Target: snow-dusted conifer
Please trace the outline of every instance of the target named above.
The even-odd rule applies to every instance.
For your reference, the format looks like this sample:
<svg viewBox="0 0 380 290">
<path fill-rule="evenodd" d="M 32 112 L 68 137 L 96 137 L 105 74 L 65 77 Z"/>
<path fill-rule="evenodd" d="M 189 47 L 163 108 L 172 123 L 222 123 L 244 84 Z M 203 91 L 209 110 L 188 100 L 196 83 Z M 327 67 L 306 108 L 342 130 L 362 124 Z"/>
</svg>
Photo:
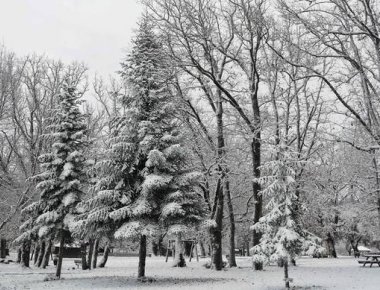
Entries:
<svg viewBox="0 0 380 290">
<path fill-rule="evenodd" d="M 84 204 L 90 212 L 87 220 L 83 221 L 84 226 L 96 229 L 99 225 L 117 228 L 115 238 L 140 238 L 140 252 L 138 277 L 145 277 L 145 265 L 146 239 L 164 229 L 174 234 L 179 234 L 189 230 L 201 222 L 205 214 L 205 208 L 202 197 L 196 192 L 195 188 L 200 177 L 198 173 L 186 169 L 187 165 L 187 154 L 182 142 L 182 137 L 179 131 L 180 122 L 175 118 L 176 105 L 168 90 L 168 79 L 169 75 L 161 45 L 153 32 L 153 28 L 147 19 L 143 19 L 136 38 L 133 43 L 133 48 L 123 64 L 121 74 L 129 90 L 129 95 L 123 97 L 122 102 L 125 107 L 125 112 L 122 116 L 115 119 L 112 125 L 112 136 L 109 141 L 108 149 L 105 153 L 105 159 L 96 165 L 99 176 L 99 180 L 95 186 L 98 195 Z"/>
<path fill-rule="evenodd" d="M 288 289 L 291 280 L 288 276 L 288 262 L 292 260 L 303 251 L 311 254 L 318 250 L 318 246 L 313 240 L 313 236 L 302 228 L 297 218 L 296 207 L 298 200 L 296 193 L 296 170 L 300 169 L 301 163 L 295 154 L 294 155 L 286 145 L 282 143 L 274 148 L 273 153 L 276 157 L 271 161 L 265 163 L 261 168 L 262 176 L 258 180 L 262 187 L 261 194 L 268 199 L 267 207 L 268 211 L 252 228 L 263 234 L 259 245 L 252 248 L 253 254 L 253 261 L 262 263 L 269 262 L 276 262 L 280 261 L 284 264 L 285 284 Z"/>
<path fill-rule="evenodd" d="M 23 210 L 23 213 L 29 217 L 21 227 L 22 233 L 17 240 L 21 240 L 28 239 L 32 236 L 37 236 L 42 239 L 43 238 L 60 239 L 60 249 L 63 248 L 70 222 L 82 195 L 82 185 L 85 179 L 85 158 L 83 152 L 87 143 L 86 138 L 86 128 L 84 116 L 80 110 L 81 101 L 75 91 L 74 87 L 70 85 L 69 81 L 65 81 L 61 93 L 57 95 L 58 101 L 58 107 L 53 111 L 52 124 L 48 127 L 49 133 L 45 135 L 52 144 L 52 148 L 51 152 L 44 154 L 39 157 L 41 164 L 42 172 L 30 179 L 36 183 L 36 191 L 40 193 L 39 199 L 31 204 Z M 56 275 L 60 279 L 62 260 L 62 255 L 60 255 Z"/>
<path fill-rule="evenodd" d="M 138 193 L 138 197 L 129 204 L 111 213 L 111 218 L 124 224 L 115 233 L 116 237 L 132 237 L 136 235 L 149 236 L 153 235 L 159 230 L 163 228 L 178 239 L 180 235 L 191 230 L 204 219 L 205 209 L 203 199 L 194 188 L 201 178 L 200 174 L 187 169 L 187 157 L 188 153 L 183 145 L 183 139 L 180 133 L 180 121 L 175 117 L 177 108 L 174 97 L 169 93 L 168 86 L 170 75 L 168 63 L 160 43 L 148 19 L 143 19 L 131 53 L 123 64 L 122 74 L 131 93 L 131 97 L 125 100 L 129 109 L 134 111 L 138 120 L 138 153 L 134 168 L 138 181 L 133 190 Z M 128 212 L 128 220 L 124 219 L 120 213 Z M 175 263 L 179 261 L 181 250 L 175 249 L 178 255 Z"/>
</svg>

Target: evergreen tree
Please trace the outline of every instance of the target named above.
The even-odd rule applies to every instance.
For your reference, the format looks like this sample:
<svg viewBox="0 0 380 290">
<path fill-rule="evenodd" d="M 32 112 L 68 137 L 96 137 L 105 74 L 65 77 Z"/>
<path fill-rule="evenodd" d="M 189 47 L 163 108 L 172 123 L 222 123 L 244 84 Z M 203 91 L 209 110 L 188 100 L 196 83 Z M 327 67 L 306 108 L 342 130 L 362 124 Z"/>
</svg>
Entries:
<svg viewBox="0 0 380 290">
<path fill-rule="evenodd" d="M 183 265 L 181 258 L 182 251 L 180 239 L 182 234 L 190 231 L 202 222 L 205 214 L 205 207 L 202 198 L 194 188 L 202 177 L 200 173 L 187 170 L 188 153 L 183 145 L 183 138 L 180 133 L 180 122 L 175 116 L 178 108 L 175 104 L 175 100 L 169 92 L 168 85 L 171 75 L 165 54 L 157 38 L 153 33 L 154 29 L 147 19 L 143 19 L 131 53 L 123 64 L 122 75 L 131 91 L 131 97 L 125 100 L 128 107 L 136 112 L 136 117 L 138 121 L 138 152 L 135 170 L 138 183 L 134 190 L 138 192 L 138 197 L 130 204 L 110 214 L 115 221 L 122 221 L 124 212 L 129 212 L 129 218 L 115 233 L 116 237 L 132 237 L 138 234 L 143 240 L 145 235 L 151 235 L 157 233 L 157 226 L 176 236 L 177 242 L 175 265 Z M 140 266 L 139 277 L 144 275 Z M 141 247 L 145 247 L 141 242 Z"/>
<path fill-rule="evenodd" d="M 145 261 L 147 237 L 153 236 L 164 230 L 177 236 L 200 224 L 205 214 L 205 208 L 202 197 L 195 189 L 201 174 L 187 169 L 187 152 L 182 144 L 183 139 L 179 131 L 180 123 L 175 117 L 175 102 L 168 90 L 168 71 L 161 45 L 154 34 L 152 27 L 145 18 L 141 24 L 131 52 L 123 64 L 121 74 L 131 94 L 121 99 L 126 111 L 123 116 L 115 118 L 112 125 L 112 133 L 104 159 L 95 166 L 100 177 L 94 188 L 98 195 L 85 203 L 89 212 L 88 219 L 82 222 L 84 227 L 95 229 L 104 228 L 116 228 L 115 238 L 139 238 L 140 248 L 138 277 L 145 277 Z"/>
<path fill-rule="evenodd" d="M 21 227 L 22 234 L 18 239 L 19 241 L 27 239 L 33 236 L 37 236 L 42 239 L 45 238 L 52 238 L 59 239 L 60 243 L 60 249 L 56 277 L 60 279 L 62 262 L 62 256 L 65 240 L 68 236 L 68 230 L 73 216 L 76 212 L 76 206 L 81 199 L 82 193 L 82 185 L 85 180 L 85 158 L 83 152 L 87 143 L 86 138 L 86 128 L 84 115 L 80 111 L 80 107 L 81 101 L 75 91 L 75 88 L 67 81 L 63 86 L 61 93 L 57 95 L 58 101 L 58 105 L 52 115 L 52 125 L 48 127 L 49 133 L 45 135 L 52 142 L 52 151 L 38 157 L 41 164 L 42 172 L 31 179 L 37 183 L 36 189 L 40 194 L 39 199 L 28 206 L 22 212 L 29 217 Z"/>
<path fill-rule="evenodd" d="M 263 234 L 259 245 L 253 247 L 253 261 L 264 264 L 266 262 L 279 262 L 284 266 L 285 286 L 289 289 L 291 280 L 288 276 L 288 263 L 303 251 L 312 254 L 320 248 L 315 242 L 315 238 L 301 227 L 296 210 L 298 203 L 298 199 L 296 193 L 296 172 L 300 167 L 301 163 L 295 154 L 293 154 L 285 144 L 281 144 L 274 148 L 273 153 L 276 156 L 274 160 L 265 163 L 261 168 L 262 176 L 257 180 L 263 188 L 261 194 L 269 199 L 267 205 L 268 212 L 251 228 Z"/>
</svg>

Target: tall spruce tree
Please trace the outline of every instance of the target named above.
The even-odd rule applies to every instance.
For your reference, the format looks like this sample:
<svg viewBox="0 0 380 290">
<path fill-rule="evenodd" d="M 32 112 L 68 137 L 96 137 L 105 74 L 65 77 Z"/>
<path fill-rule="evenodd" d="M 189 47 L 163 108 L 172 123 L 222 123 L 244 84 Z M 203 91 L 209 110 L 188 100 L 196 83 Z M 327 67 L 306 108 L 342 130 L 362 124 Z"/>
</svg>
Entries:
<svg viewBox="0 0 380 290">
<path fill-rule="evenodd" d="M 123 69 L 121 73 L 131 91 L 131 97 L 125 99 L 126 106 L 140 113 L 136 116 L 139 121 L 138 165 L 136 171 L 140 183 L 136 189 L 139 193 L 137 199 L 129 206 L 122 207 L 120 211 L 133 209 L 133 213 L 128 221 L 114 234 L 119 237 L 132 237 L 136 231 L 140 233 L 140 241 L 141 248 L 147 247 L 141 241 L 145 239 L 144 229 L 152 227 L 152 232 L 148 232 L 147 236 L 155 233 L 154 227 L 158 225 L 160 230 L 164 229 L 176 237 L 176 256 L 174 266 L 184 266 L 181 258 L 182 248 L 181 235 L 190 231 L 204 220 L 205 212 L 205 205 L 202 197 L 198 193 L 195 188 L 202 176 L 197 172 L 187 169 L 188 153 L 183 145 L 184 140 L 180 130 L 180 124 L 179 119 L 175 117 L 179 108 L 174 98 L 169 91 L 169 84 L 172 76 L 170 64 L 157 37 L 154 33 L 154 28 L 147 17 L 141 23 L 132 51 L 122 65 Z M 120 220 L 119 211 L 114 211 L 111 216 L 115 220 Z M 143 270 L 141 266 L 139 272 L 143 276 Z M 145 258 L 140 255 L 140 261 Z"/>
<path fill-rule="evenodd" d="M 180 122 L 175 118 L 176 104 L 168 90 L 169 71 L 162 48 L 148 20 L 144 19 L 141 23 L 130 54 L 122 64 L 122 76 L 129 90 L 129 96 L 123 96 L 121 101 L 126 109 L 124 115 L 114 119 L 112 126 L 112 133 L 104 159 L 95 166 L 100 179 L 94 187 L 98 194 L 84 204 L 89 212 L 87 220 L 82 221 L 82 226 L 95 230 L 108 227 L 117 229 L 115 233 L 116 238 L 140 239 L 138 278 L 145 277 L 145 263 L 147 238 L 155 235 L 162 231 L 178 236 L 200 224 L 203 220 L 206 208 L 202 196 L 194 189 L 201 177 L 199 173 L 187 169 L 187 155 L 180 132 Z"/>
<path fill-rule="evenodd" d="M 86 137 L 86 127 L 85 118 L 80 109 L 81 101 L 76 93 L 75 87 L 71 86 L 69 81 L 66 81 L 62 88 L 61 93 L 57 95 L 58 101 L 58 105 L 52 115 L 52 124 L 48 127 L 49 132 L 45 135 L 52 144 L 52 151 L 38 157 L 41 164 L 42 172 L 30 179 L 36 182 L 36 191 L 40 193 L 39 199 L 31 204 L 22 211 L 29 217 L 21 227 L 22 233 L 17 240 L 23 240 L 28 239 L 32 236 L 59 240 L 60 246 L 56 275 L 57 279 L 61 277 L 62 257 L 65 240 L 68 236 L 68 230 L 73 216 L 76 212 L 76 206 L 80 202 L 82 194 L 82 185 L 86 179 L 85 170 L 85 157 L 83 153 L 87 144 Z"/>
</svg>

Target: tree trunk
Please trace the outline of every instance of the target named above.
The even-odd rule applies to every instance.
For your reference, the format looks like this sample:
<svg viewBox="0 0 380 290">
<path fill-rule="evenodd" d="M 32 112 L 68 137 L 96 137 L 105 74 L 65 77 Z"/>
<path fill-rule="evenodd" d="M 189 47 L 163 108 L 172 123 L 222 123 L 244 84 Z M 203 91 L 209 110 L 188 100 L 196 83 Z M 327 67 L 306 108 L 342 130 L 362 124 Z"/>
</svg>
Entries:
<svg viewBox="0 0 380 290">
<path fill-rule="evenodd" d="M 6 243 L 6 239 L 1 239 L 0 242 L 0 258 L 4 259 L 5 257 L 6 259 L 6 247 L 7 247 Z"/>
<path fill-rule="evenodd" d="M 59 280 L 61 276 L 62 265 L 63 257 L 65 237 L 64 239 L 64 234 L 65 233 L 61 232 L 60 244 L 58 256 L 57 267 L 56 272 L 56 276 Z"/>
<path fill-rule="evenodd" d="M 360 253 L 358 249 L 358 245 L 361 239 L 360 237 L 359 239 L 355 240 L 356 239 L 352 239 L 350 240 L 351 246 L 353 250 L 355 258 L 358 257 L 358 258 L 360 257 Z"/>
<path fill-rule="evenodd" d="M 253 117 L 253 125 L 251 128 L 251 132 L 253 137 L 251 143 L 252 172 L 253 173 L 252 194 L 254 201 L 254 212 L 253 223 L 256 224 L 263 215 L 262 209 L 263 205 L 263 201 L 262 196 L 260 193 L 261 188 L 259 183 L 255 179 L 260 178 L 261 154 L 261 129 L 262 125 L 260 113 L 259 96 L 258 96 L 260 77 L 259 79 L 259 74 L 256 68 L 256 65 L 252 65 L 250 73 L 250 81 L 249 86 L 251 103 L 252 107 Z M 261 233 L 254 230 L 252 238 L 253 246 L 259 245 L 262 235 Z M 263 270 L 263 264 L 259 262 L 255 262 L 254 265 L 255 270 Z M 255 64 L 255 60 L 251 59 L 251 64 Z M 257 49 L 260 47 L 256 45 Z"/>
<path fill-rule="evenodd" d="M 89 270 L 91 270 L 92 262 L 91 264 L 92 260 L 94 245 L 94 241 L 93 239 L 89 239 L 89 250 L 87 258 L 87 266 Z"/>
<path fill-rule="evenodd" d="M 22 257 L 22 246 L 20 246 L 17 251 L 17 261 L 15 262 L 20 263 L 21 263 Z"/>
<path fill-rule="evenodd" d="M 163 245 L 163 237 L 164 236 L 160 235 L 158 241 L 158 251 L 160 256 L 165 256 L 165 249 Z"/>
<path fill-rule="evenodd" d="M 42 267 L 45 268 L 48 266 L 51 253 L 52 243 L 52 242 L 53 241 L 49 240 L 45 250 L 42 262 Z"/>
<path fill-rule="evenodd" d="M 29 267 L 30 257 L 30 252 L 31 244 L 30 240 L 27 240 L 22 243 L 21 260 L 21 266 L 24 267 Z"/>
<path fill-rule="evenodd" d="M 335 242 L 332 235 L 331 234 L 330 232 L 329 234 L 328 232 L 326 241 L 328 250 L 328 255 L 331 256 L 335 258 L 337 258 L 337 256 L 335 248 Z"/>
<path fill-rule="evenodd" d="M 252 153 L 253 173 L 253 178 L 260 178 L 260 170 L 259 168 L 261 164 L 261 146 L 260 141 L 261 139 L 260 132 L 256 133 L 258 136 L 252 141 L 251 148 Z M 262 197 L 260 193 L 260 186 L 258 182 L 253 181 L 253 187 L 254 209 L 254 214 L 253 223 L 255 224 L 259 222 L 259 220 L 262 216 L 262 207 L 263 201 Z M 253 230 L 253 246 L 259 246 L 262 235 L 259 231 Z M 254 270 L 263 270 L 263 264 L 259 262 L 254 262 Z"/>
<path fill-rule="evenodd" d="M 175 243 L 175 255 L 173 265 L 173 267 L 185 267 L 186 265 L 183 255 L 183 243 L 181 238 L 181 234 L 177 234 L 176 236 Z"/>
<path fill-rule="evenodd" d="M 192 257 L 193 242 L 185 241 L 184 240 L 182 247 L 182 253 L 183 253 L 185 257 Z"/>
<path fill-rule="evenodd" d="M 249 242 L 248 238 L 246 242 L 245 241 L 246 252 L 246 256 L 250 256 L 250 251 Z"/>
<path fill-rule="evenodd" d="M 352 248 L 351 243 L 350 241 L 347 241 L 345 245 L 345 248 L 349 256 L 351 256 L 352 252 Z"/>
<path fill-rule="evenodd" d="M 166 250 L 163 246 L 163 235 L 160 234 L 157 239 L 152 241 L 152 251 L 154 256 L 165 256 L 166 252 Z"/>
<path fill-rule="evenodd" d="M 376 150 L 373 150 L 373 163 L 375 174 L 376 187 L 377 203 L 378 218 L 378 222 L 379 228 L 378 233 L 380 236 L 380 175 L 378 170 L 378 166 L 376 156 Z"/>
<path fill-rule="evenodd" d="M 206 251 L 204 246 L 204 242 L 202 241 L 201 240 L 199 244 L 201 245 L 200 246 L 201 256 L 204 257 L 206 256 Z"/>
<path fill-rule="evenodd" d="M 227 199 L 227 205 L 229 214 L 230 232 L 230 240 L 229 263 L 229 267 L 237 267 L 235 253 L 235 226 L 234 213 L 231 195 L 230 188 L 230 186 L 228 178 L 226 176 L 225 183 L 225 191 Z"/>
<path fill-rule="evenodd" d="M 43 241 L 41 241 L 41 244 L 39 254 L 37 260 L 37 266 L 40 267 L 41 267 L 44 255 L 45 253 L 46 243 L 43 239 Z"/>
<path fill-rule="evenodd" d="M 352 240 L 351 242 L 351 246 L 354 251 L 354 252 L 358 252 L 358 244 L 356 243 Z"/>
<path fill-rule="evenodd" d="M 96 239 L 94 243 L 93 251 L 92 264 L 92 268 L 95 269 L 97 265 L 98 252 L 99 248 L 99 239 Z"/>
<path fill-rule="evenodd" d="M 212 255 L 212 263 L 216 270 L 223 270 L 222 245 L 222 239 L 223 217 L 223 191 L 221 183 L 223 181 L 219 178 L 217 185 L 216 193 L 217 197 L 216 205 L 215 218 L 216 226 L 211 228 L 210 233 L 211 233 Z"/>
<path fill-rule="evenodd" d="M 146 246 L 147 248 L 146 236 L 144 235 L 143 234 L 140 238 L 139 256 L 138 273 L 138 278 L 142 278 L 145 277 L 145 271 L 146 253 Z"/>
<path fill-rule="evenodd" d="M 225 143 L 224 136 L 223 111 L 223 107 L 222 92 L 218 90 L 217 95 L 216 112 L 217 134 L 217 146 L 218 168 L 217 166 L 219 177 L 217 183 L 214 200 L 212 213 L 212 217 L 216 221 L 216 226 L 210 229 L 211 234 L 212 256 L 212 263 L 216 270 L 223 270 L 222 247 L 222 238 L 223 222 L 224 200 L 224 194 L 223 185 L 225 172 L 223 167 L 225 160 Z"/>
<path fill-rule="evenodd" d="M 33 264 L 36 265 L 37 265 L 38 257 L 40 253 L 40 249 L 41 247 L 40 242 L 36 242 L 35 247 L 33 259 Z"/>
<path fill-rule="evenodd" d="M 34 254 L 35 250 L 35 246 L 37 245 L 33 244 L 33 246 L 31 243 L 30 256 L 29 254 L 30 258 L 30 261 L 34 260 L 33 259 Z"/>
<path fill-rule="evenodd" d="M 288 270 L 288 259 L 286 259 L 288 258 L 284 259 L 283 263 L 284 269 L 285 286 L 286 289 L 288 289 L 290 288 L 290 284 Z"/>
<path fill-rule="evenodd" d="M 80 248 L 81 246 L 81 256 L 82 266 L 82 270 L 87 270 L 88 268 L 87 262 L 86 249 L 86 245 L 85 243 L 81 243 Z"/>
<path fill-rule="evenodd" d="M 158 256 L 159 251 L 158 247 L 158 243 L 157 242 L 153 240 L 152 243 L 152 252 L 154 256 Z"/>
<path fill-rule="evenodd" d="M 278 258 L 277 261 L 277 266 L 280 267 L 284 267 L 284 262 L 286 261 L 282 258 Z"/>
<path fill-rule="evenodd" d="M 106 267 L 105 266 L 107 262 L 110 250 L 110 247 L 108 242 L 105 246 L 105 247 L 102 259 L 101 260 L 98 265 L 99 269 L 100 268 Z"/>
</svg>

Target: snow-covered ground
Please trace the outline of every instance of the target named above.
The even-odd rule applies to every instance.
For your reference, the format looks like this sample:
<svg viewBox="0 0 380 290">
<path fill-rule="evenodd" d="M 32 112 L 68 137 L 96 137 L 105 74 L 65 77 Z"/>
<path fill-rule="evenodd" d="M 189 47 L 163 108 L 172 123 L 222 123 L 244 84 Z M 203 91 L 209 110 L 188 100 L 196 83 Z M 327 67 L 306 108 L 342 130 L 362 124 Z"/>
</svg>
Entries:
<svg viewBox="0 0 380 290">
<path fill-rule="evenodd" d="M 64 259 L 63 267 L 62 280 L 43 282 L 47 274 L 55 272 L 52 266 L 45 269 L 32 268 L 23 270 L 18 264 L 0 264 L 0 290 L 21 289 L 63 289 L 78 290 L 101 289 L 178 289 L 185 290 L 190 289 L 194 290 L 211 289 L 236 290 L 255 289 L 283 289 L 283 276 L 282 269 L 275 266 L 266 267 L 265 271 L 257 272 L 252 270 L 249 258 L 241 257 L 237 258 L 238 268 L 224 270 L 219 272 L 202 267 L 206 260 L 187 262 L 188 268 L 171 268 L 170 261 L 166 264 L 163 257 L 157 257 L 147 258 L 146 273 L 148 277 L 153 278 L 154 282 L 137 282 L 136 278 L 137 266 L 137 258 L 132 257 L 110 257 L 106 268 L 83 271 L 76 268 L 72 259 Z M 380 289 L 380 268 L 374 265 L 372 268 L 360 266 L 354 258 L 348 257 L 341 257 L 337 259 L 321 259 L 303 258 L 299 259 L 297 267 L 290 267 L 290 277 L 294 278 L 293 286 L 297 289 L 357 289 L 376 290 Z"/>
</svg>

